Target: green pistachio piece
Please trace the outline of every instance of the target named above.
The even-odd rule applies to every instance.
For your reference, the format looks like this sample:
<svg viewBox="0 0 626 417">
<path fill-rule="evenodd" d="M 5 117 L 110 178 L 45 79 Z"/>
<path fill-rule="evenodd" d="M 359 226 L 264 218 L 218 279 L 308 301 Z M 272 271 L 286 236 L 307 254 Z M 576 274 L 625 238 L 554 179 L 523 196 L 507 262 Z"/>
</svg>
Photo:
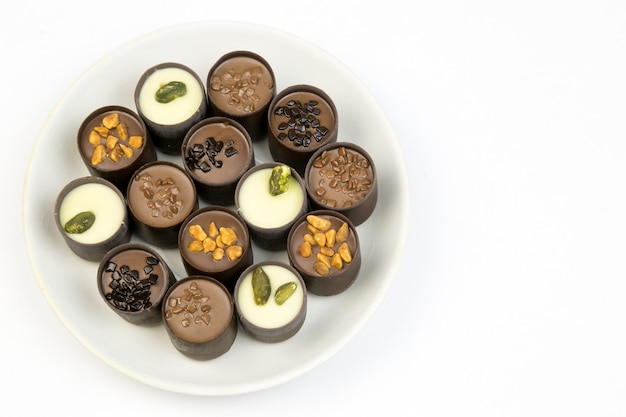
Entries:
<svg viewBox="0 0 626 417">
<path fill-rule="evenodd" d="M 289 187 L 289 181 L 291 174 L 291 169 L 286 165 L 280 165 L 273 168 L 270 178 L 269 185 L 270 192 L 272 196 L 276 196 L 281 194 L 287 191 Z"/>
<path fill-rule="evenodd" d="M 253 292 L 255 303 L 260 306 L 265 305 L 270 297 L 271 291 L 271 286 L 269 278 L 265 272 L 261 267 L 256 267 L 253 272 L 252 281 Z"/>
<path fill-rule="evenodd" d="M 86 231 L 94 224 L 95 220 L 95 215 L 90 211 L 87 211 L 76 214 L 73 218 L 66 222 L 64 229 L 67 233 L 74 234 L 80 234 Z"/>
<path fill-rule="evenodd" d="M 187 91 L 185 83 L 178 81 L 172 81 L 165 84 L 161 85 L 159 89 L 155 92 L 155 100 L 160 103 L 168 103 L 182 96 L 186 95 Z"/>
<path fill-rule="evenodd" d="M 283 305 L 288 299 L 292 295 L 293 295 L 297 287 L 296 283 L 292 281 L 284 284 L 279 287 L 276 291 L 274 297 L 277 305 Z"/>
</svg>

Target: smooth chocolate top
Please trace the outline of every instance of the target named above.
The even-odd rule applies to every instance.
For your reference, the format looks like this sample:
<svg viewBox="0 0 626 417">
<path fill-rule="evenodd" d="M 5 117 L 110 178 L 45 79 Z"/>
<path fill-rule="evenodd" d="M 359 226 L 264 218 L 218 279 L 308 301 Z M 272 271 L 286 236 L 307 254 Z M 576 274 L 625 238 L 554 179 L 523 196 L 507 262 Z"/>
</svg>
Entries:
<svg viewBox="0 0 626 417">
<path fill-rule="evenodd" d="M 195 187 L 192 181 L 183 169 L 172 163 L 160 162 L 147 164 L 135 173 L 129 184 L 127 196 L 129 208 L 136 218 L 143 223 L 155 227 L 166 228 L 180 223 L 194 210 L 197 197 Z"/>
<path fill-rule="evenodd" d="M 141 309 L 148 308 L 160 301 L 168 288 L 169 279 L 166 266 L 153 254 L 145 250 L 134 248 L 130 248 L 116 253 L 109 259 L 104 261 L 100 284 L 106 299 L 114 306 L 122 310 L 129 310 L 120 306 L 127 303 L 132 311 L 139 311 L 133 310 L 132 303 L 136 303 Z"/>
<path fill-rule="evenodd" d="M 310 170 L 307 177 L 307 186 L 311 194 L 320 204 L 329 208 L 341 208 L 353 206 L 363 200 L 368 194 L 374 181 L 374 172 L 372 168 L 371 161 L 359 152 L 346 146 L 332 146 L 311 162 Z"/>
<path fill-rule="evenodd" d="M 236 115 L 244 115 L 252 113 L 266 105 L 272 100 L 275 90 L 273 77 L 270 71 L 262 62 L 249 56 L 234 56 L 225 60 L 216 67 L 209 76 L 207 89 L 210 101 L 226 113 Z"/>
<path fill-rule="evenodd" d="M 234 309 L 231 297 L 224 288 L 212 280 L 199 278 L 181 280 L 174 285 L 163 305 L 163 310 L 166 324 L 178 338 L 193 343 L 204 343 L 215 339 L 225 331 L 231 322 L 234 313 Z"/>
<path fill-rule="evenodd" d="M 320 251 L 320 245 L 312 245 L 312 255 L 306 258 L 300 254 L 299 247 L 303 244 L 306 233 L 314 237 L 308 229 L 309 223 L 305 218 L 302 222 L 298 223 L 290 233 L 291 238 L 287 249 L 291 254 L 290 259 L 292 259 L 296 267 L 301 270 L 310 275 L 315 275 L 317 274 L 314 268 L 314 264 L 319 261 L 316 256 Z M 346 242 L 350 251 L 351 256 L 354 257 L 358 248 L 354 230 L 348 224 L 348 233 Z M 322 214 L 318 216 L 331 222 L 330 229 L 337 231 L 344 224 L 344 220 L 331 215 Z M 329 277 L 336 276 L 348 267 L 349 263 L 344 262 L 341 270 L 334 267 L 329 268 Z M 336 241 L 332 246 L 325 245 L 337 253 L 342 242 Z"/>
<path fill-rule="evenodd" d="M 94 112 L 81 126 L 79 134 L 79 149 L 84 160 L 92 166 L 103 171 L 112 171 L 126 167 L 132 164 L 142 152 L 146 142 L 146 133 L 144 127 L 136 117 L 118 109 L 110 109 L 100 113 Z M 107 122 L 103 123 L 103 119 L 108 118 L 117 114 L 120 121 L 113 126 Z M 102 149 L 105 153 L 102 159 L 95 158 L 91 160 L 95 153 L 98 145 L 103 145 Z"/>
<path fill-rule="evenodd" d="M 241 130 L 229 122 L 223 121 L 203 125 L 194 131 L 183 146 L 183 156 L 186 167 L 191 176 L 201 183 L 209 185 L 225 185 L 235 182 L 244 174 L 251 162 L 253 153 L 250 142 Z"/>
<path fill-rule="evenodd" d="M 297 91 L 287 94 L 276 102 L 269 114 L 269 127 L 274 135 L 286 147 L 302 150 L 311 151 L 326 143 L 327 139 L 331 137 L 336 125 L 336 116 L 328 102 L 315 93 L 307 91 Z"/>
<path fill-rule="evenodd" d="M 209 273 L 224 271 L 238 265 L 238 261 L 249 248 L 249 235 L 246 227 L 241 221 L 227 211 L 216 208 L 212 210 L 204 210 L 188 221 L 180 232 L 179 247 L 182 256 L 195 268 Z M 221 235 L 219 228 L 230 228 L 235 232 L 236 241 L 223 243 L 223 247 L 224 253 L 222 258 L 218 260 L 214 256 L 214 248 L 217 247 L 217 237 Z M 198 237 L 189 231 L 192 226 L 197 229 L 198 225 L 207 236 L 206 239 L 210 239 L 216 242 L 215 246 L 211 243 L 201 241 L 202 245 L 206 245 L 207 249 L 198 250 L 200 247 L 195 250 L 189 249 L 192 244 L 197 245 Z M 229 258 L 229 247 L 235 247 L 237 246 L 241 247 L 241 255 L 232 259 Z M 212 235 L 210 231 L 210 225 L 213 221 L 219 235 Z M 237 248 L 230 249 L 235 251 Z"/>
</svg>

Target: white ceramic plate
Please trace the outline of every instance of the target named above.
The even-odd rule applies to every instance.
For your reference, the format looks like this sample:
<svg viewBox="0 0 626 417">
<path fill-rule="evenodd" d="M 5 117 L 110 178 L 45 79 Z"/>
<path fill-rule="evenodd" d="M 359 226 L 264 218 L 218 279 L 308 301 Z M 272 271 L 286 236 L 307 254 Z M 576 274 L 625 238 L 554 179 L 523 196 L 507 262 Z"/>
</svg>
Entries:
<svg viewBox="0 0 626 417">
<path fill-rule="evenodd" d="M 397 140 L 383 111 L 363 84 L 343 65 L 323 50 L 294 36 L 267 27 L 229 22 L 206 22 L 172 27 L 143 36 L 102 59 L 74 84 L 57 105 L 44 126 L 33 151 L 26 180 L 23 204 L 25 237 L 35 276 L 54 312 L 72 334 L 93 354 L 122 373 L 145 383 L 165 390 L 202 395 L 227 395 L 255 391 L 286 382 L 314 368 L 342 348 L 369 319 L 384 296 L 394 276 L 405 245 L 408 222 L 408 186 L 405 168 Z M 362 270 L 355 284 L 342 294 L 331 297 L 310 296 L 306 321 L 299 333 L 291 339 L 279 344 L 265 344 L 255 341 L 241 331 L 230 351 L 215 360 L 200 362 L 188 359 L 175 350 L 162 326 L 144 328 L 129 324 L 113 313 L 99 298 L 96 283 L 97 264 L 81 260 L 70 251 L 55 228 L 53 218 L 53 202 L 63 186 L 76 177 L 89 175 L 76 150 L 75 136 L 80 123 L 92 110 L 105 105 L 121 105 L 133 109 L 133 91 L 140 76 L 150 66 L 167 61 L 176 61 L 187 65 L 204 78 L 215 61 L 225 53 L 242 49 L 251 50 L 266 58 L 275 72 L 278 91 L 290 85 L 303 83 L 317 86 L 327 92 L 336 104 L 339 116 L 339 140 L 357 143 L 371 154 L 379 174 L 379 201 L 374 213 L 358 230 L 362 246 Z M 179 254 L 173 250 L 160 251 L 179 279 L 185 276 Z M 287 261 L 286 253 L 266 253 L 254 247 L 255 262 L 269 257 Z M 264 140 L 254 146 L 258 162 L 271 160 Z"/>
</svg>

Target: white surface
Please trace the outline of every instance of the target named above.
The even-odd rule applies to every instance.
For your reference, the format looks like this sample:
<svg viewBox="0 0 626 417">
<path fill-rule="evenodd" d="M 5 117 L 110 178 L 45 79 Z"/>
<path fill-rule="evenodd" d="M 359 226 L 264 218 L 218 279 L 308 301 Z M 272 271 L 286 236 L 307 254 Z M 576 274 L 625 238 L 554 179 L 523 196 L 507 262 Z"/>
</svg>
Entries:
<svg viewBox="0 0 626 417">
<path fill-rule="evenodd" d="M 411 13 L 404 2 L 390 1 L 379 4 L 321 1 L 316 5 L 242 1 L 236 6 L 214 8 L 213 2 L 178 3 L 154 1 L 149 6 L 113 0 L 90 10 L 81 2 L 16 2 L 0 18 L 3 86 L 13 96 L 2 108 L 4 179 L 23 178 L 31 148 L 49 112 L 74 80 L 105 54 L 143 34 L 169 25 L 203 19 L 234 19 L 268 24 L 316 43 L 346 64 L 370 89 L 385 110 L 405 149 L 413 152 L 407 164 L 410 175 L 412 216 L 407 251 L 397 278 L 371 320 L 344 349 L 316 369 L 284 385 L 251 394 L 222 397 L 189 396 L 157 390 L 125 376 L 98 360 L 73 338 L 52 313 L 33 276 L 22 243 L 13 239 L 21 234 L 21 180 L 4 184 L 9 188 L 4 209 L 9 229 L 4 235 L 4 311 L 9 313 L 0 350 L 0 399 L 4 409 L 24 414 L 59 412 L 69 415 L 111 415 L 111 408 L 122 404 L 129 415 L 148 410 L 158 415 L 200 412 L 204 415 L 276 415 L 276 407 L 297 408 L 302 416 L 365 414 L 440 416 L 613 416 L 626 414 L 626 358 L 624 258 L 626 227 L 624 114 L 626 110 L 626 3 L 614 1 L 501 2 L 496 0 L 415 2 Z M 120 13 L 102 19 L 114 9 Z"/>
<path fill-rule="evenodd" d="M 361 329 L 383 298 L 396 273 L 406 241 L 406 231 L 409 222 L 408 181 L 400 147 L 382 109 L 361 82 L 334 58 L 315 46 L 285 33 L 257 25 L 221 21 L 177 25 L 143 36 L 107 56 L 70 88 L 48 119 L 38 139 L 31 157 L 24 194 L 24 233 L 35 276 L 54 312 L 67 328 L 93 354 L 124 374 L 164 390 L 201 395 L 230 395 L 250 392 L 284 383 L 310 370 L 337 352 Z M 172 346 L 163 327 L 139 328 L 119 320 L 101 300 L 96 285 L 97 263 L 83 262 L 64 246 L 64 241 L 53 224 L 53 211 L 56 195 L 69 181 L 85 175 L 87 170 L 78 154 L 75 140 L 61 140 L 73 137 L 85 116 L 85 109 L 94 109 L 114 103 L 130 108 L 135 85 L 147 66 L 167 60 L 181 62 L 200 73 L 208 73 L 214 61 L 227 52 L 238 49 L 253 50 L 273 62 L 279 90 L 304 81 L 321 86 L 332 96 L 342 117 L 343 141 L 352 141 L 369 150 L 376 165 L 380 190 L 376 210 L 358 229 L 360 245 L 363 260 L 358 281 L 338 297 L 309 297 L 306 322 L 296 336 L 279 345 L 260 344 L 242 332 L 228 353 L 215 360 L 199 364 L 179 354 Z M 156 249 L 179 279 L 187 276 L 178 249 Z M 271 259 L 288 262 L 286 251 L 264 252 L 252 242 L 254 262 Z M 198 39 L 224 38 L 216 50 L 200 55 L 194 52 L 205 47 Z M 255 144 L 255 156 L 258 162 L 270 162 L 267 140 Z M 288 194 L 302 195 L 300 188 L 293 184 L 294 190 L 277 197 L 288 205 L 291 198 L 283 199 Z M 46 168 L 49 160 L 65 161 L 52 172 Z M 394 218 L 401 234 L 386 227 L 388 218 Z M 169 156 L 168 160 L 182 166 L 182 158 Z M 279 205 L 266 205 L 262 209 L 281 210 Z M 205 201 L 199 201 L 200 208 L 208 205 Z"/>
</svg>

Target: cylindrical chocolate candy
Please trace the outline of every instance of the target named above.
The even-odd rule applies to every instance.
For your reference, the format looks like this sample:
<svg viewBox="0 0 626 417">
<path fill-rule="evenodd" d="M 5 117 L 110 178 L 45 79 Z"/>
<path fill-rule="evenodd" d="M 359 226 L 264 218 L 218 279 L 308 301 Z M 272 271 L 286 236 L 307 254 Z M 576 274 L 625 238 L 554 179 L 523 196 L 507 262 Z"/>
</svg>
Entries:
<svg viewBox="0 0 626 417">
<path fill-rule="evenodd" d="M 297 270 L 291 266 L 279 261 L 267 260 L 250 266 L 241 276 L 237 282 L 233 296 L 239 320 L 243 328 L 254 338 L 265 343 L 275 343 L 284 341 L 294 336 L 301 328 L 305 320 L 307 309 L 307 293 L 305 283 Z"/>
<path fill-rule="evenodd" d="M 361 265 L 361 252 L 358 234 L 354 225 L 346 216 L 331 210 L 316 210 L 306 214 L 297 221 L 289 233 L 287 251 L 290 263 L 302 276 L 310 293 L 323 296 L 329 296 L 338 294 L 348 289 L 355 281 L 358 276 Z"/>
<path fill-rule="evenodd" d="M 276 82 L 273 70 L 268 62 L 262 57 L 254 52 L 238 50 L 228 53 L 219 58 L 209 71 L 207 78 L 207 90 L 210 109 L 213 115 L 228 117 L 237 121 L 243 125 L 254 142 L 263 140 L 267 133 L 267 113 L 270 103 L 276 93 Z"/>
<path fill-rule="evenodd" d="M 378 194 L 377 175 L 374 163 L 370 155 L 361 147 L 355 144 L 347 142 L 335 142 L 323 146 L 314 153 L 308 162 L 305 173 L 305 182 L 310 203 L 311 209 L 329 209 L 339 212 L 347 217 L 357 226 L 361 224 L 369 218 L 376 207 Z"/>
<path fill-rule="evenodd" d="M 245 172 L 255 164 L 254 150 L 250 136 L 243 126 L 232 119 L 217 116 L 202 120 L 192 127 L 186 135 L 182 145 L 181 152 L 184 168 L 194 180 L 200 198 L 209 203 L 227 206 L 233 204 L 236 185 Z"/>
<path fill-rule="evenodd" d="M 134 232 L 145 241 L 150 244 L 165 248 L 172 248 L 177 246 L 178 233 L 181 225 L 187 216 L 198 208 L 197 192 L 193 181 L 183 168 L 176 164 L 168 161 L 156 161 L 147 164 L 138 169 L 129 182 L 127 194 L 127 201 Z"/>
<path fill-rule="evenodd" d="M 162 309 L 163 322 L 168 335 L 174 347 L 182 354 L 196 360 L 209 360 L 217 358 L 230 350 L 236 338 L 238 326 L 233 300 L 228 290 L 218 281 L 213 278 L 204 276 L 190 276 L 180 280 L 170 287 L 165 297 Z"/>
<path fill-rule="evenodd" d="M 132 324 L 141 325 L 149 325 L 160 323 L 162 319 L 162 303 L 164 295 L 171 285 L 176 282 L 176 278 L 165 260 L 152 248 L 143 244 L 130 242 L 115 247 L 105 254 L 99 266 L 97 274 L 97 284 L 99 293 L 107 305 L 118 315 Z"/>
<path fill-rule="evenodd" d="M 156 148 L 166 154 L 173 155 L 178 155 L 185 134 L 193 125 L 208 116 L 208 104 L 205 89 L 201 79 L 193 70 L 186 66 L 175 62 L 166 62 L 154 66 L 145 71 L 139 80 L 134 93 L 134 98 L 138 113 L 145 123 Z"/>
<path fill-rule="evenodd" d="M 314 86 L 304 84 L 287 87 L 283 90 L 273 99 L 268 112 L 268 146 L 273 160 L 285 163 L 296 169 L 300 175 L 304 176 L 304 171 L 307 163 L 312 154 L 323 145 L 336 142 L 338 134 L 338 112 L 332 99 L 322 90 Z"/>
<path fill-rule="evenodd" d="M 237 186 L 235 194 L 235 205 L 238 211 L 246 222 L 252 238 L 260 247 L 269 250 L 284 250 L 286 246 L 287 236 L 291 227 L 296 219 L 308 211 L 308 202 L 304 183 L 297 171 L 286 165 L 276 162 L 266 162 L 253 167 L 242 177 Z M 272 188 L 272 179 L 279 171 L 285 174 L 284 179 L 284 190 L 276 193 Z"/>
<path fill-rule="evenodd" d="M 105 179 L 94 176 L 88 176 L 75 179 L 68 183 L 60 192 L 55 202 L 54 211 L 54 217 L 56 226 L 69 248 L 78 256 L 88 261 L 99 262 L 106 253 L 115 246 L 130 241 L 131 234 L 125 198 L 117 187 Z"/>
<path fill-rule="evenodd" d="M 253 262 L 253 251 L 247 226 L 239 214 L 229 208 L 220 206 L 207 206 L 197 210 L 190 214 L 180 228 L 178 239 L 178 245 L 184 267 L 188 275 L 203 275 L 215 278 L 232 291 L 239 274 Z"/>
<path fill-rule="evenodd" d="M 106 106 L 95 110 L 84 119 L 78 131 L 77 138 L 77 144 L 80 156 L 91 175 L 101 177 L 113 183 L 122 193 L 126 192 L 128 182 L 135 170 L 146 163 L 157 160 L 156 151 L 143 121 L 136 113 L 129 109 L 121 106 Z"/>
</svg>

